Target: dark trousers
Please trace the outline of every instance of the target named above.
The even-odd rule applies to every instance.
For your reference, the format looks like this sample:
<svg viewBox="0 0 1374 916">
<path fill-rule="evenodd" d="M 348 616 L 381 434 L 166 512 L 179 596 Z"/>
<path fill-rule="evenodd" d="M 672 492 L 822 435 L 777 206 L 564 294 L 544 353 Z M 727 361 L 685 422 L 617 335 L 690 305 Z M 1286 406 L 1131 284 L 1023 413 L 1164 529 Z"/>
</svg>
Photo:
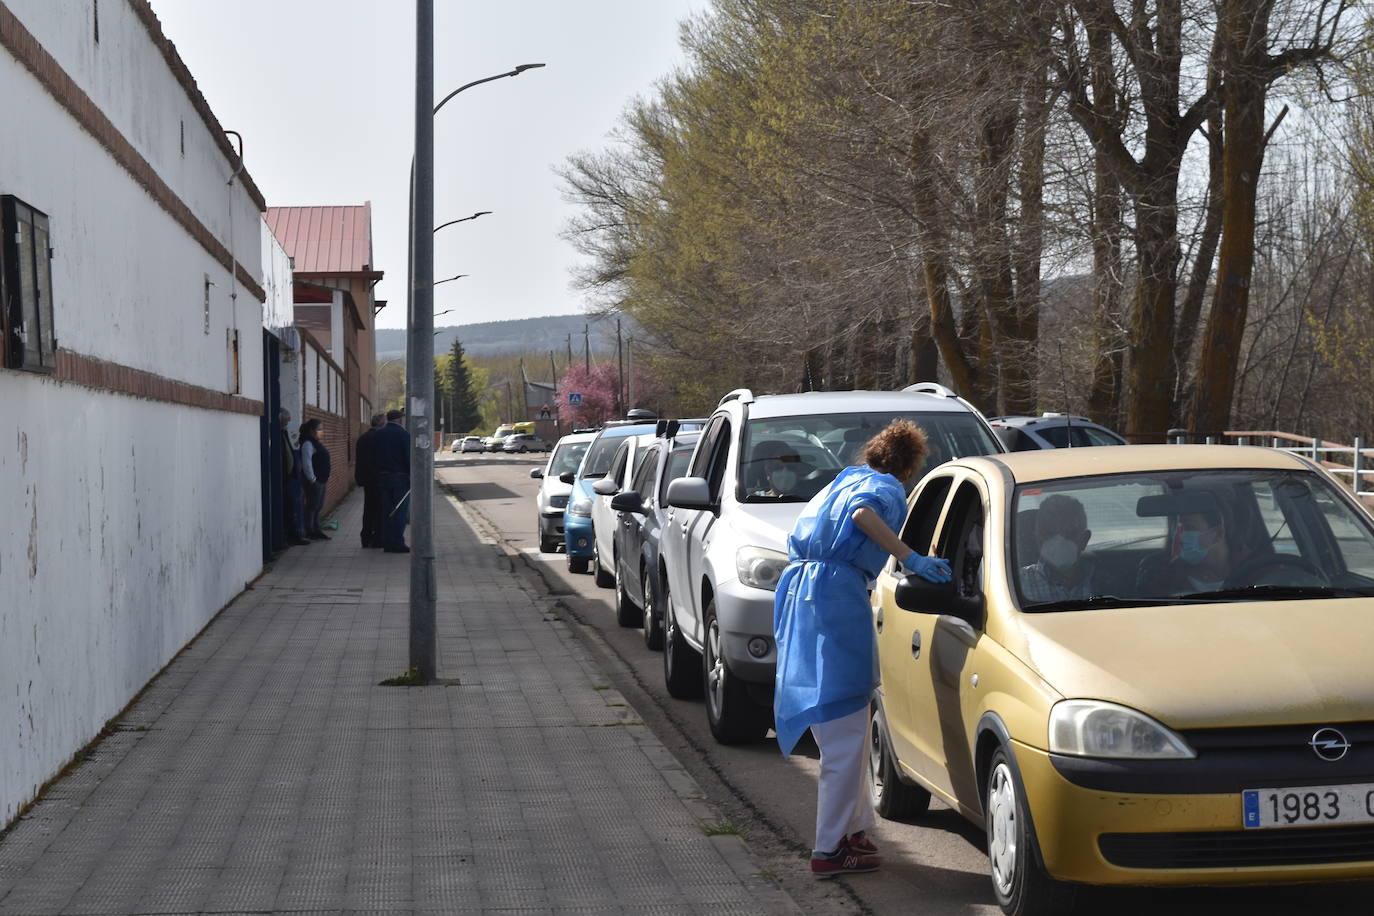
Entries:
<svg viewBox="0 0 1374 916">
<path fill-rule="evenodd" d="M 284 479 L 283 509 L 284 521 L 288 539 L 301 539 L 304 535 L 304 511 L 302 490 L 300 477 L 291 476 Z"/>
<path fill-rule="evenodd" d="M 376 484 L 367 484 L 363 486 L 364 502 L 362 519 L 361 544 L 365 548 L 382 546 L 383 501 L 380 486 Z"/>
<path fill-rule="evenodd" d="M 320 515 L 323 507 L 327 485 L 327 479 L 321 479 L 312 483 L 307 480 L 302 483 L 306 495 L 305 520 L 304 527 L 307 534 L 315 534 L 322 533 L 320 526 Z"/>
<path fill-rule="evenodd" d="M 408 477 L 404 475 L 384 476 L 379 484 L 383 512 L 382 539 L 384 548 L 397 548 L 405 546 L 404 534 L 408 518 L 410 500 L 407 496 L 410 488 Z"/>
</svg>

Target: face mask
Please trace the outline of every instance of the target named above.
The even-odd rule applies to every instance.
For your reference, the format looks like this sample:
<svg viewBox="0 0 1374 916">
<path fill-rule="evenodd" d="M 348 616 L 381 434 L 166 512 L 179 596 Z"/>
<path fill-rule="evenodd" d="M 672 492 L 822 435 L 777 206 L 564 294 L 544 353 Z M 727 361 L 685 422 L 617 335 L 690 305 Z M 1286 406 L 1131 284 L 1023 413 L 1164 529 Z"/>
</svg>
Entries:
<svg viewBox="0 0 1374 916">
<path fill-rule="evenodd" d="M 1054 535 L 1040 545 L 1040 556 L 1041 560 L 1056 570 L 1062 570 L 1072 566 L 1078 560 L 1079 550 L 1077 544 L 1062 535 Z"/>
<path fill-rule="evenodd" d="M 770 478 L 772 488 L 779 492 L 787 492 L 793 489 L 798 481 L 795 472 L 784 468 L 773 472 Z"/>
<path fill-rule="evenodd" d="M 1210 548 L 1201 544 L 1201 532 L 1185 530 L 1181 532 L 1179 556 L 1183 561 L 1191 565 L 1199 564 L 1206 556 Z"/>
</svg>

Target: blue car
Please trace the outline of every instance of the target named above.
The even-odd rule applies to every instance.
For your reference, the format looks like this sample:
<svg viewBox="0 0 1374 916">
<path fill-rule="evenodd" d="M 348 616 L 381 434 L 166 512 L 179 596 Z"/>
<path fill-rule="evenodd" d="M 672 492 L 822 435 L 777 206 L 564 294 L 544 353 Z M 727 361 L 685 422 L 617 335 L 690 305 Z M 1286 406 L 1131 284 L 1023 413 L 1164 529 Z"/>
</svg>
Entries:
<svg viewBox="0 0 1374 916">
<path fill-rule="evenodd" d="M 603 429 L 592 442 L 576 472 L 561 478 L 573 485 L 564 514 L 564 539 L 568 569 L 575 574 L 588 572 L 595 550 L 592 514 L 593 503 L 598 497 L 592 487 L 610 472 L 618 450 L 626 437 L 655 433 L 656 423 L 650 423 L 619 425 Z"/>
</svg>

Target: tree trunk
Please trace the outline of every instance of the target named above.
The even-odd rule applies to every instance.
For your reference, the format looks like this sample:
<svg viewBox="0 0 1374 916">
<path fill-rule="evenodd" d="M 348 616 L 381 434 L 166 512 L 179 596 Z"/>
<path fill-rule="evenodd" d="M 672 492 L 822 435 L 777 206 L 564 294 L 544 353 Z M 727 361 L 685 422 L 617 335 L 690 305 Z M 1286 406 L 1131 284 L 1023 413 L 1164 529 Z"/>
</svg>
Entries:
<svg viewBox="0 0 1374 916">
<path fill-rule="evenodd" d="M 1142 442 L 1162 442 L 1167 432 L 1173 404 L 1174 386 L 1172 355 L 1179 248 L 1177 236 L 1177 166 L 1165 166 L 1136 201 L 1136 246 L 1139 262 L 1139 275 L 1130 323 L 1130 358 L 1127 366 L 1123 402 L 1126 430 Z"/>
<path fill-rule="evenodd" d="M 1229 420 L 1241 344 L 1246 321 L 1253 268 L 1257 191 L 1266 140 L 1264 117 L 1267 88 L 1262 66 L 1267 61 L 1264 41 L 1255 41 L 1253 35 L 1266 35 L 1268 15 L 1273 0 L 1223 0 L 1219 22 L 1227 71 L 1222 93 L 1224 115 L 1222 232 L 1215 291 L 1203 341 L 1189 414 L 1191 428 L 1200 434 L 1214 434 L 1224 430 Z"/>
</svg>

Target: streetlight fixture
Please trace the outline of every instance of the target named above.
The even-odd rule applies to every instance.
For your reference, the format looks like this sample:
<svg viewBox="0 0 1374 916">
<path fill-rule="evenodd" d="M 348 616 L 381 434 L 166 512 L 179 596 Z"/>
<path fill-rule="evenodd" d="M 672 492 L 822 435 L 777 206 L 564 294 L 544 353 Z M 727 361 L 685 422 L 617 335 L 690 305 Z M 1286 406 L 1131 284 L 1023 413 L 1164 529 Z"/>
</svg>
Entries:
<svg viewBox="0 0 1374 916">
<path fill-rule="evenodd" d="M 515 69 L 464 84 L 434 104 L 434 0 L 416 0 L 415 151 L 411 165 L 407 313 L 407 414 L 411 444 L 411 547 L 409 589 L 409 667 L 416 670 L 421 682 L 432 682 L 437 674 L 437 648 L 436 627 L 437 583 L 433 537 L 433 447 L 434 341 L 433 312 L 434 290 L 434 153 L 433 116 L 450 100 L 471 87 L 545 66 L 541 63 L 518 65 Z"/>
<path fill-rule="evenodd" d="M 478 211 L 470 216 L 449 221 L 434 228 L 436 234 L 440 229 L 466 221 L 474 220 L 483 215 L 490 215 L 493 211 Z"/>
</svg>

